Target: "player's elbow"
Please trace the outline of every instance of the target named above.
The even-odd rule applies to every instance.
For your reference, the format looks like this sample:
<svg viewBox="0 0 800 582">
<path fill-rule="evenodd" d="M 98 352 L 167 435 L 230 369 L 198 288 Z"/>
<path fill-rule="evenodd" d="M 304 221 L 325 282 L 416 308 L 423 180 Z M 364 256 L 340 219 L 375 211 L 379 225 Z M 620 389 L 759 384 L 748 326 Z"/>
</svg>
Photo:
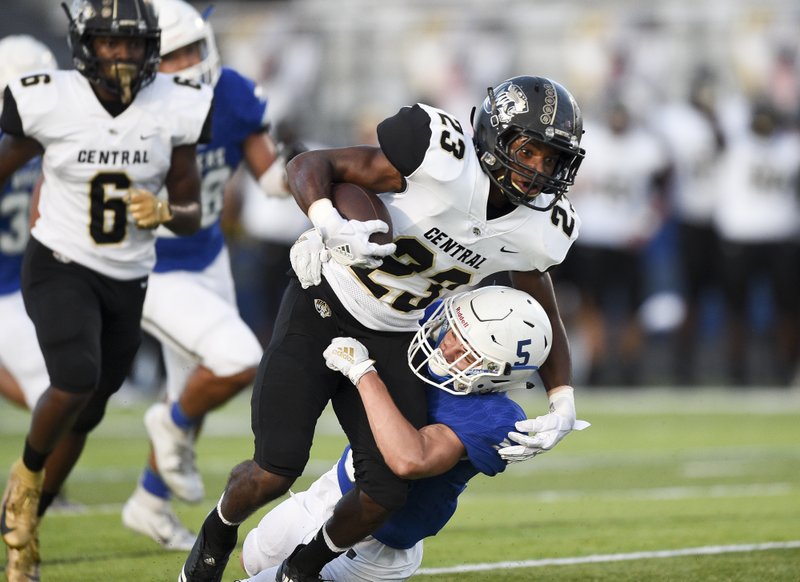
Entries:
<svg viewBox="0 0 800 582">
<path fill-rule="evenodd" d="M 422 459 L 415 457 L 404 457 L 391 460 L 387 460 L 387 464 L 394 474 L 403 479 L 418 479 L 427 476 L 426 469 Z"/>
</svg>

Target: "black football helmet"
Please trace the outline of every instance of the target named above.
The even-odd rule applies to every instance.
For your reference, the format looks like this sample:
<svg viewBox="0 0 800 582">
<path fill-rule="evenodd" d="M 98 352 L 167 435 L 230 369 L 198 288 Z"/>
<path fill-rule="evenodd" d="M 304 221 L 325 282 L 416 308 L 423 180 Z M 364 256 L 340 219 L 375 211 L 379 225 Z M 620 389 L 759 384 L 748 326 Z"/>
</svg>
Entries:
<svg viewBox="0 0 800 582">
<path fill-rule="evenodd" d="M 543 211 L 550 210 L 572 184 L 585 153 L 580 147 L 583 125 L 581 112 L 573 96 L 560 84 L 545 77 L 519 76 L 507 80 L 496 87 L 488 89 L 488 96 L 478 110 L 473 110 L 474 141 L 481 166 L 494 184 L 498 186 L 512 203 Z M 552 177 L 529 168 L 516 160 L 516 151 L 511 151 L 510 144 L 520 136 L 526 136 L 528 142 L 533 141 L 555 148 L 561 155 Z M 527 191 L 522 191 L 512 184 L 512 172 L 522 176 L 530 183 Z M 554 194 L 553 198 L 548 205 L 535 205 L 537 187 L 540 193 Z"/>
<path fill-rule="evenodd" d="M 160 33 L 157 14 L 150 0 L 72 0 L 70 8 L 65 1 L 62 5 L 69 19 L 68 42 L 76 69 L 88 79 L 113 93 L 121 96 L 123 103 L 129 103 L 137 91 L 153 81 L 158 70 L 160 56 Z M 113 67 L 114 74 L 109 77 L 103 74 L 100 60 L 95 53 L 92 41 L 96 36 L 111 36 L 141 38 L 145 40 L 145 55 L 142 62 L 116 62 Z"/>
</svg>

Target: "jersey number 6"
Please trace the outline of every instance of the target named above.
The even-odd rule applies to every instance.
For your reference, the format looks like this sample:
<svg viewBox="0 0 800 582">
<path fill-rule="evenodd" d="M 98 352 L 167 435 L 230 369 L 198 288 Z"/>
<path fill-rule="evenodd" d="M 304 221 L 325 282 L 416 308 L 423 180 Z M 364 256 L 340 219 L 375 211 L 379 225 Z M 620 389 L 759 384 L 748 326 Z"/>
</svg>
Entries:
<svg viewBox="0 0 800 582">
<path fill-rule="evenodd" d="M 98 244 L 111 244 L 118 243 L 126 237 L 127 218 L 127 206 L 121 195 L 115 196 L 107 196 L 109 189 L 127 192 L 131 185 L 129 177 L 123 173 L 117 172 L 113 173 L 99 173 L 90 183 L 90 233 L 93 240 Z"/>
</svg>

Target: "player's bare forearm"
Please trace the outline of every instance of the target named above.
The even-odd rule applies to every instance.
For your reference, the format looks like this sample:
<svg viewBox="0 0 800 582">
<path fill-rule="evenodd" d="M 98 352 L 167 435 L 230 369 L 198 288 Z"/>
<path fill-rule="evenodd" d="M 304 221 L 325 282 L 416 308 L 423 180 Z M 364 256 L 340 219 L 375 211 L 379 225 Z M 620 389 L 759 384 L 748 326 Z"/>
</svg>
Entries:
<svg viewBox="0 0 800 582">
<path fill-rule="evenodd" d="M 553 321 L 552 325 L 553 331 L 553 344 L 548 358 L 539 371 L 540 376 L 548 393 L 560 387 L 572 385 L 572 368 L 570 350 L 566 332 L 560 317 Z"/>
<path fill-rule="evenodd" d="M 172 218 L 163 225 L 179 235 L 191 235 L 200 228 L 201 214 L 200 196 L 201 182 L 199 170 L 196 164 L 196 151 L 195 146 L 181 146 L 173 149 L 170 168 L 165 181 L 169 200 L 169 208 Z"/>
<path fill-rule="evenodd" d="M 376 372 L 369 372 L 362 377 L 357 387 L 366 410 L 371 430 L 381 453 L 388 467 L 398 476 L 409 479 L 417 479 L 442 474 L 453 466 L 464 453 L 464 447 L 450 428 L 440 424 L 426 426 L 419 430 L 409 423 L 396 406 L 384 383 Z"/>
<path fill-rule="evenodd" d="M 538 301 L 546 311 L 551 322 L 553 334 L 553 343 L 549 356 L 538 372 L 547 391 L 572 383 L 572 367 L 569 343 L 565 328 L 559 312 L 550 274 L 536 271 L 529 272 L 511 272 L 511 279 L 514 287 L 528 293 Z"/>
<path fill-rule="evenodd" d="M 247 137 L 242 144 L 244 158 L 248 168 L 257 180 L 267 171 L 277 158 L 277 147 L 267 133 L 254 133 Z"/>
<path fill-rule="evenodd" d="M 178 202 L 174 203 L 170 200 L 170 210 L 172 214 L 172 219 L 163 224 L 176 234 L 184 236 L 193 234 L 199 230 L 201 217 L 201 210 L 199 202 Z"/>
<path fill-rule="evenodd" d="M 298 155 L 287 164 L 287 179 L 290 190 L 303 211 L 307 212 L 312 203 L 319 199 L 329 196 L 331 183 L 354 183 L 375 192 L 400 191 L 404 183 L 403 177 L 391 164 L 379 148 L 371 146 L 355 146 L 346 148 L 315 150 L 308 151 Z"/>
<path fill-rule="evenodd" d="M 5 133 L 0 141 L 0 195 L 2 197 L 3 187 L 11 176 L 28 161 L 38 155 L 43 154 L 43 149 L 40 143 L 30 138 L 13 136 Z"/>
</svg>

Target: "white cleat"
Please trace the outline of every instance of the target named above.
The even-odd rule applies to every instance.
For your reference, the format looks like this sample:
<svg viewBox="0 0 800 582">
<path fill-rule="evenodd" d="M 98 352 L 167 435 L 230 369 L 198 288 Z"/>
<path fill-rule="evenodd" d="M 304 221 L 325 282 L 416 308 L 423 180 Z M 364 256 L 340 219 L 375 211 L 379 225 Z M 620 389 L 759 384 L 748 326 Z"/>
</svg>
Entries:
<svg viewBox="0 0 800 582">
<path fill-rule="evenodd" d="M 145 413 L 144 422 L 152 444 L 159 473 L 175 496 L 189 503 L 199 503 L 204 497 L 204 487 L 202 479 L 197 469 L 194 445 L 194 431 L 186 431 L 177 426 L 172 419 L 169 406 L 164 403 L 155 403 Z"/>
<path fill-rule="evenodd" d="M 161 499 L 144 490 L 140 485 L 136 490 L 124 506 L 122 513 L 123 524 L 128 528 L 136 532 L 149 537 L 168 550 L 183 551 L 189 551 L 193 546 L 197 536 L 184 527 L 173 510 L 169 501 Z"/>
</svg>

